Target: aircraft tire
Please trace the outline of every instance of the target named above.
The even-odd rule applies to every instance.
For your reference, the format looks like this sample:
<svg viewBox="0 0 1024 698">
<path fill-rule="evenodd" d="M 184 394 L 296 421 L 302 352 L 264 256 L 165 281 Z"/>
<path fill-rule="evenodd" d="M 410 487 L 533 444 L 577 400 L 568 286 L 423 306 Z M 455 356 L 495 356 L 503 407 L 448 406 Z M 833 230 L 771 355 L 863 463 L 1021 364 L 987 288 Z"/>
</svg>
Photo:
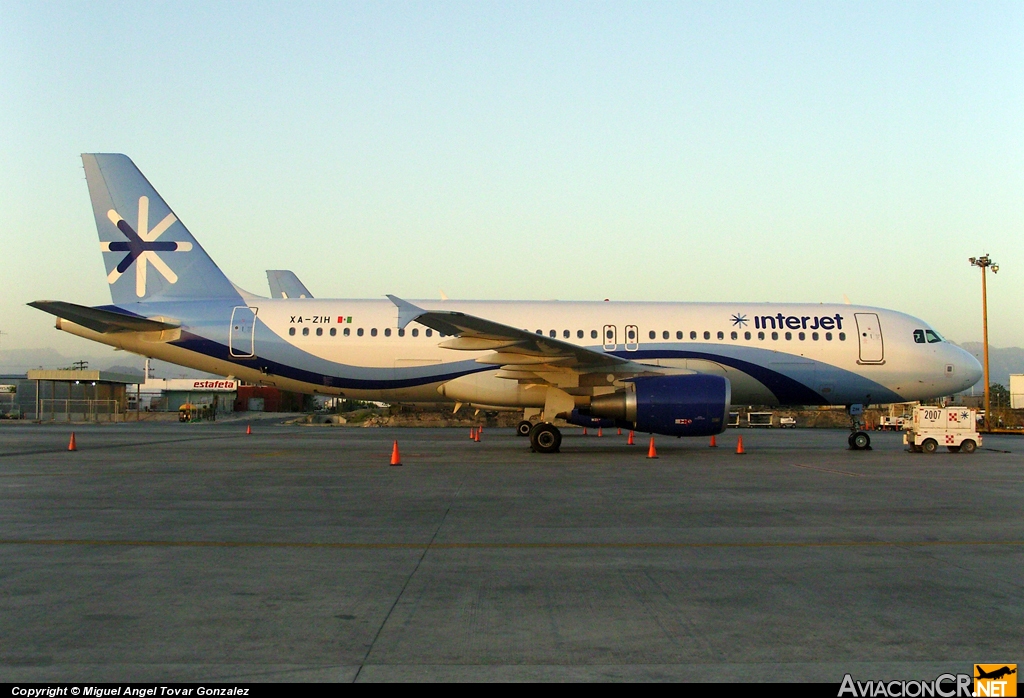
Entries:
<svg viewBox="0 0 1024 698">
<path fill-rule="evenodd" d="M 970 454 L 974 453 L 978 445 L 972 440 L 967 439 L 969 440 L 965 440 L 961 443 L 960 450 L 965 453 Z"/>
<path fill-rule="evenodd" d="M 542 423 L 534 426 L 530 433 L 530 440 L 532 449 L 536 452 L 541 453 L 555 453 L 559 451 L 560 445 L 562 440 L 562 436 L 559 430 L 551 424 Z"/>
<path fill-rule="evenodd" d="M 850 436 L 851 446 L 856 450 L 866 450 L 870 448 L 870 436 L 867 432 L 859 431 Z"/>
<path fill-rule="evenodd" d="M 936 452 L 938 445 L 936 440 L 930 438 L 923 441 L 921 445 L 922 450 L 926 453 L 931 454 Z"/>
<path fill-rule="evenodd" d="M 518 436 L 525 437 L 529 437 L 531 431 L 533 427 L 533 423 L 528 420 L 522 420 L 517 424 L 516 431 Z"/>
</svg>

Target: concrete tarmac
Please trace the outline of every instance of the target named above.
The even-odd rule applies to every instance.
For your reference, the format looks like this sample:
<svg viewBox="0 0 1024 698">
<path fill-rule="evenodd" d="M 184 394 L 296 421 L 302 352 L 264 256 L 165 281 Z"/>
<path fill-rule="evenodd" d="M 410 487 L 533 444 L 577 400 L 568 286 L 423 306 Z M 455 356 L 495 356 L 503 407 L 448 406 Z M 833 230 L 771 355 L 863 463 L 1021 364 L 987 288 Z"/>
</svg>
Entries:
<svg viewBox="0 0 1024 698">
<path fill-rule="evenodd" d="M 625 436 L 566 433 L 561 455 L 536 455 L 510 430 L 486 429 L 479 444 L 462 429 L 367 429 L 257 425 L 251 437 L 237 423 L 75 426 L 79 451 L 66 451 L 71 426 L 0 423 L 0 681 L 750 680 L 803 680 L 934 679 L 940 672 L 971 672 L 971 663 L 1024 661 L 1024 438 L 991 435 L 976 454 L 906 454 L 897 434 L 873 433 L 874 451 L 847 451 L 845 431 L 729 431 L 712 450 L 705 439 L 656 438 L 660 459 L 646 460 L 648 436 L 629 448 Z M 393 439 L 399 439 L 404 467 L 388 467 Z M 736 435 L 742 435 L 748 455 L 735 455 Z"/>
</svg>

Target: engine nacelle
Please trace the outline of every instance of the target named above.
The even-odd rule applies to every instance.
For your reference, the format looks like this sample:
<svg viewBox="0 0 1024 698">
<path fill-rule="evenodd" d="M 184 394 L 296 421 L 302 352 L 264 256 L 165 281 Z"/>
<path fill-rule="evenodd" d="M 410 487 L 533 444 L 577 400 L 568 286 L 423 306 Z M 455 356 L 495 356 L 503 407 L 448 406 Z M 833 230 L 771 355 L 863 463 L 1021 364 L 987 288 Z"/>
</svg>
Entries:
<svg viewBox="0 0 1024 698">
<path fill-rule="evenodd" d="M 616 420 L 609 418 L 604 418 L 592 415 L 581 413 L 579 409 L 574 409 L 566 421 L 571 424 L 584 427 L 595 428 L 611 428 L 616 426 Z"/>
<path fill-rule="evenodd" d="M 708 436 L 721 433 L 726 429 L 731 401 L 731 387 L 728 379 L 721 376 L 700 374 L 662 376 L 645 376 L 632 379 L 633 390 L 592 397 L 589 413 L 597 417 L 604 417 L 627 423 L 638 431 L 678 436 Z"/>
</svg>

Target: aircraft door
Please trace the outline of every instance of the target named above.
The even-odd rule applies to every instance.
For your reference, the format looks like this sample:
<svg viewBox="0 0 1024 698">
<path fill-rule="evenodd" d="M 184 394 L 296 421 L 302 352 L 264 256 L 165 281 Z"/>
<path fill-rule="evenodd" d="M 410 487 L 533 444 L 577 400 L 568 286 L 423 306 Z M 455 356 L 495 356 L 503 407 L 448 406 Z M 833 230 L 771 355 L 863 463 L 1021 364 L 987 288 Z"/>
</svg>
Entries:
<svg viewBox="0 0 1024 698">
<path fill-rule="evenodd" d="M 613 325 L 605 325 L 603 329 L 603 348 L 607 351 L 613 351 L 617 349 L 617 328 Z"/>
<path fill-rule="evenodd" d="M 232 357 L 246 358 L 254 356 L 254 336 L 256 315 L 258 311 L 257 307 L 240 306 L 233 309 L 229 334 L 229 352 Z"/>
<path fill-rule="evenodd" d="M 628 351 L 636 351 L 639 346 L 639 331 L 637 325 L 627 325 L 625 328 L 625 349 Z"/>
<path fill-rule="evenodd" d="M 860 363 L 882 363 L 884 359 L 884 351 L 883 340 L 878 315 L 874 313 L 855 313 L 855 318 L 858 334 Z"/>
</svg>

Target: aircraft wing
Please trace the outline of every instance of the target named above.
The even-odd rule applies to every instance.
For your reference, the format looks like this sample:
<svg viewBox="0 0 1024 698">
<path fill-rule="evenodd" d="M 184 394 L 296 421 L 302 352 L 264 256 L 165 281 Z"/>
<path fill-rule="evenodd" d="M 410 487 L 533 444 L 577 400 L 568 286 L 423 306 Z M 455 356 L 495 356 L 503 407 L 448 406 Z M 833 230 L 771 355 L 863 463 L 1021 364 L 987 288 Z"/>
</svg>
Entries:
<svg viewBox="0 0 1024 698">
<path fill-rule="evenodd" d="M 177 328 L 179 325 L 152 320 L 132 315 L 59 301 L 34 301 L 28 305 L 100 333 L 135 332 L 145 332 L 160 331 Z"/>
<path fill-rule="evenodd" d="M 313 298 L 312 294 L 307 289 L 293 272 L 289 270 L 266 270 L 272 298 Z"/>
<path fill-rule="evenodd" d="M 399 308 L 399 327 L 403 328 L 413 320 L 452 338 L 441 341 L 439 346 L 453 350 L 480 351 L 490 350 L 494 353 L 476 359 L 482 363 L 502 366 L 501 377 L 523 379 L 533 375 L 559 371 L 582 373 L 597 371 L 633 375 L 650 371 L 651 367 L 641 365 L 620 357 L 583 347 L 561 340 L 456 311 L 425 310 L 392 295 L 387 296 Z"/>
</svg>

